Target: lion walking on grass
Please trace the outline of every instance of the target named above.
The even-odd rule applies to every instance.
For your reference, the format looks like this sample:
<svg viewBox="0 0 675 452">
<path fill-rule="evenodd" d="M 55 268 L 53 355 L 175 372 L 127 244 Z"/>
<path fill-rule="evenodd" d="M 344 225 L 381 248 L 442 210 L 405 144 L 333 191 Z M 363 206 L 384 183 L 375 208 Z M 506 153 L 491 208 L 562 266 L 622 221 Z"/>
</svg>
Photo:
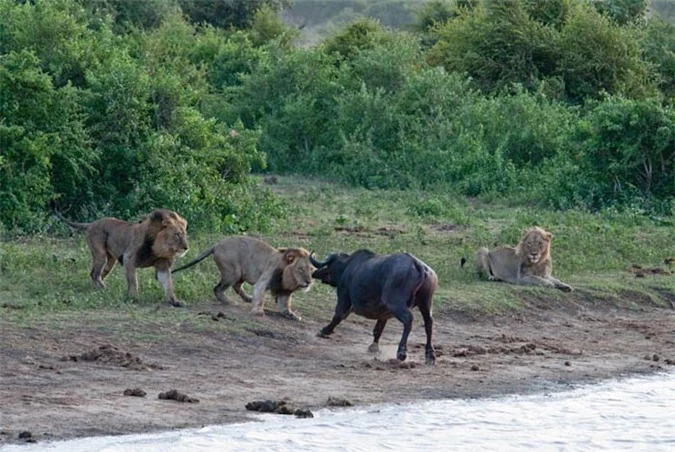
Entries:
<svg viewBox="0 0 675 452">
<path fill-rule="evenodd" d="M 156 275 L 165 292 L 165 296 L 170 304 L 177 307 L 184 306 L 184 303 L 178 300 L 174 293 L 170 270 L 176 257 L 182 256 L 188 251 L 187 230 L 187 221 L 175 212 L 167 209 L 156 209 L 137 223 L 132 223 L 112 217 L 103 218 L 90 223 L 81 223 L 69 220 L 60 213 L 53 202 L 50 207 L 54 215 L 74 229 L 85 230 L 87 242 L 92 256 L 92 268 L 90 274 L 93 283 L 100 288 L 105 288 L 104 281 L 118 262 L 124 267 L 128 286 L 128 297 L 137 299 L 138 287 L 136 275 L 136 268 L 155 267 Z"/>
</svg>

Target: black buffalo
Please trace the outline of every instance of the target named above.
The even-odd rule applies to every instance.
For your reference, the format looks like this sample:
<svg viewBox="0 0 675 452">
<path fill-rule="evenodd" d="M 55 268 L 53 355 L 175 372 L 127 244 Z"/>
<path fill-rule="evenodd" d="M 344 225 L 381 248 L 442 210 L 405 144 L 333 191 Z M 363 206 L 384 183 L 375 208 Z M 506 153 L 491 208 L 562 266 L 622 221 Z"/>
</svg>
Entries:
<svg viewBox="0 0 675 452">
<path fill-rule="evenodd" d="M 379 255 L 367 250 L 359 250 L 350 255 L 345 253 L 332 253 L 322 262 L 317 261 L 310 254 L 310 260 L 317 269 L 311 277 L 337 288 L 337 304 L 332 321 L 319 332 L 321 336 L 326 337 L 331 334 L 336 326 L 352 312 L 370 319 L 377 319 L 373 332 L 373 344 L 368 348 L 371 353 L 379 352 L 378 342 L 388 320 L 393 317 L 402 322 L 404 328 L 397 352 L 397 358 L 402 361 L 406 359 L 407 341 L 413 322 L 413 315 L 410 309 L 415 306 L 419 308 L 424 321 L 426 336 L 425 356 L 427 364 L 435 364 L 435 354 L 432 344 L 432 299 L 439 283 L 435 271 L 420 260 L 408 253 L 402 253 L 387 255 Z"/>
</svg>

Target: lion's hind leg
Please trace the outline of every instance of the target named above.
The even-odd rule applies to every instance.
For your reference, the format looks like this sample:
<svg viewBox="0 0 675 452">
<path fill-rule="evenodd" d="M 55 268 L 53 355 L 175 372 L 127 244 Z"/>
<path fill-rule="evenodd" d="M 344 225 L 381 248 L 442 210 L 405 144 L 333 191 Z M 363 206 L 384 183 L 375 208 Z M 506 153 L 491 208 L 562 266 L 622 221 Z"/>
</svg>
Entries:
<svg viewBox="0 0 675 452">
<path fill-rule="evenodd" d="M 107 252 L 107 259 L 101 273 L 101 280 L 105 280 L 115 266 L 117 261 L 115 257 L 111 254 Z"/>
<path fill-rule="evenodd" d="M 234 266 L 219 258 L 219 254 L 214 254 L 216 264 L 219 270 L 221 278 L 218 284 L 212 289 L 217 300 L 224 304 L 234 305 L 238 304 L 236 302 L 225 295 L 226 290 L 231 287 L 236 288 L 238 284 L 241 285 L 241 272 Z"/>
<path fill-rule="evenodd" d="M 241 297 L 244 302 L 251 303 L 252 301 L 252 297 L 251 297 L 242 289 L 243 281 L 239 281 L 233 285 L 233 290 Z"/>
<path fill-rule="evenodd" d="M 100 249 L 97 247 L 90 244 L 92 259 L 92 268 L 90 272 L 90 276 L 92 281 L 97 287 L 101 289 L 105 288 L 104 280 L 115 264 L 114 257 L 112 260 L 112 264 L 109 263 L 109 255 L 105 249 Z"/>
<path fill-rule="evenodd" d="M 490 264 L 489 250 L 485 247 L 478 248 L 476 259 L 476 270 L 480 277 L 484 277 L 490 280 L 494 280 L 495 279 L 491 269 Z"/>
<path fill-rule="evenodd" d="M 213 289 L 214 294 L 217 300 L 224 304 L 237 305 L 234 301 L 229 299 L 225 294 L 225 291 L 232 285 L 227 282 L 223 277 L 219 282 Z"/>
</svg>

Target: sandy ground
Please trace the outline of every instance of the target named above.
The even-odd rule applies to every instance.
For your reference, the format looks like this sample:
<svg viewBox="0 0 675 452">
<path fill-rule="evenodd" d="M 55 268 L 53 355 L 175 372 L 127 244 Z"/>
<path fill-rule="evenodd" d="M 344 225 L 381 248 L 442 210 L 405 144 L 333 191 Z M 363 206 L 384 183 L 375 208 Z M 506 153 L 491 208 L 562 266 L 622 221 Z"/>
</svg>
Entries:
<svg viewBox="0 0 675 452">
<path fill-rule="evenodd" d="M 270 312 L 261 321 L 251 322 L 246 305 L 226 306 L 208 302 L 187 308 L 189 315 L 207 316 L 200 329 L 181 322 L 161 340 L 140 340 L 141 326 L 112 317 L 103 324 L 93 321 L 81 326 L 25 327 L 1 320 L 0 363 L 0 444 L 55 440 L 86 436 L 148 432 L 242 421 L 251 416 L 245 404 L 262 400 L 285 401 L 291 412 L 296 409 L 313 410 L 336 404 L 364 404 L 549 391 L 575 384 L 631 374 L 675 369 L 675 309 L 657 307 L 646 302 L 631 310 L 612 308 L 578 294 L 567 304 L 553 306 L 543 300 L 534 300 L 516 314 L 478 318 L 436 309 L 433 342 L 439 355 L 435 366 L 424 365 L 424 329 L 418 312 L 410 339 L 408 360 L 403 363 L 393 360 L 402 326 L 392 319 L 381 338 L 381 355 L 368 355 L 373 322 L 353 315 L 337 328 L 331 339 L 318 338 L 316 333 L 331 317 L 328 311 L 324 318 L 293 321 Z M 179 402 L 159 395 L 173 389 L 196 400 Z M 130 340 L 120 340 L 109 332 L 122 328 L 129 331 Z M 145 397 L 124 394 L 126 389 L 141 389 Z M 666 301 L 675 303 L 675 293 L 665 293 Z"/>
</svg>

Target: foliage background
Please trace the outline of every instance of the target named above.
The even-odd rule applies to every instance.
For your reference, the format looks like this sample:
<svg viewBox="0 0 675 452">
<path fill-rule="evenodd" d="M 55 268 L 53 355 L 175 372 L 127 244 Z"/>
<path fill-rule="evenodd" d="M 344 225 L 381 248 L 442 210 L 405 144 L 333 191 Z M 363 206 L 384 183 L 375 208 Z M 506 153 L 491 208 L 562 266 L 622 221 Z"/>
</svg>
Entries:
<svg viewBox="0 0 675 452">
<path fill-rule="evenodd" d="M 192 228 L 217 232 L 266 231 L 291 215 L 293 207 L 282 202 L 253 176 L 266 172 L 320 177 L 370 189 L 417 190 L 563 210 L 626 211 L 657 219 L 675 214 L 675 31 L 667 5 L 654 1 L 665 16 L 653 15 L 644 0 L 552 0 L 540 3 L 528 0 L 347 2 L 351 9 L 336 9 L 326 34 L 309 46 L 290 11 L 337 8 L 340 2 L 258 0 L 254 1 L 112 0 L 0 0 L 0 231 L 5 235 L 45 232 L 51 225 L 46 207 L 51 198 L 71 217 L 88 221 L 106 214 L 132 219 L 156 207 L 174 208 L 188 218 Z"/>
</svg>

